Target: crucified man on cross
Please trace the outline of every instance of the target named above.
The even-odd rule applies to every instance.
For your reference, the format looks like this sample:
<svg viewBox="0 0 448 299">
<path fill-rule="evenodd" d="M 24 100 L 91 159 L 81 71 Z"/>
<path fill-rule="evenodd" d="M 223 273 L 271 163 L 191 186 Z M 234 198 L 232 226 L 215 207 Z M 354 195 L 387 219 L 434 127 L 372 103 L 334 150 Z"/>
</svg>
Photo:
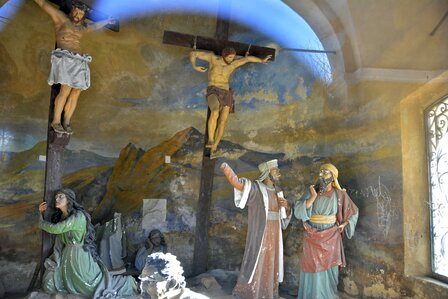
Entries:
<svg viewBox="0 0 448 299">
<path fill-rule="evenodd" d="M 51 60 L 51 71 L 48 80 L 49 85 L 57 84 L 61 84 L 60 92 L 55 99 L 54 115 L 50 126 L 58 133 L 63 133 L 72 134 L 73 131 L 70 125 L 70 121 L 76 107 L 78 99 L 82 90 L 86 90 L 90 85 L 90 72 L 88 64 L 92 59 L 90 55 L 82 53 L 81 44 L 81 39 L 84 33 L 100 29 L 109 24 L 113 24 L 115 20 L 109 19 L 91 24 L 87 24 L 85 20 L 88 7 L 81 2 L 73 2 L 71 10 L 68 16 L 45 0 L 34 0 L 51 18 L 55 24 L 56 49 L 52 51 Z M 61 124 L 62 113 L 63 115 L 63 123 Z"/>
<path fill-rule="evenodd" d="M 209 65 L 208 78 L 208 86 L 206 96 L 209 108 L 211 112 L 208 122 L 208 141 L 205 147 L 211 148 L 211 152 L 215 152 L 222 137 L 229 113 L 233 113 L 234 109 L 234 101 L 231 89 L 229 87 L 229 79 L 232 73 L 238 68 L 249 62 L 260 63 L 266 63 L 273 55 L 268 55 L 263 59 L 253 56 L 248 56 L 235 60 L 236 52 L 233 48 L 224 48 L 220 57 L 212 52 L 198 51 L 192 51 L 190 54 L 190 61 L 194 69 L 200 72 L 207 72 L 207 67 L 196 66 L 196 59 L 207 61 Z"/>
</svg>

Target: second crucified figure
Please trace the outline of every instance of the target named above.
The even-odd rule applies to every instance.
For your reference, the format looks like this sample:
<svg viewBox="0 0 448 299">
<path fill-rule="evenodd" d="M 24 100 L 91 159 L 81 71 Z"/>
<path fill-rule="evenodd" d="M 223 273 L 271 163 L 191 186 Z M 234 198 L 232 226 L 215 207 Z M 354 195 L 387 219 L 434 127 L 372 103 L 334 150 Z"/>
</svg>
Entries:
<svg viewBox="0 0 448 299">
<path fill-rule="evenodd" d="M 84 33 L 100 29 L 114 21 L 110 19 L 91 24 L 87 24 L 85 20 L 88 7 L 80 2 L 73 2 L 71 11 L 68 16 L 45 0 L 33 0 L 52 18 L 55 28 L 56 43 L 57 49 L 53 50 L 51 57 L 51 71 L 47 82 L 51 85 L 56 84 L 61 84 L 61 89 L 55 99 L 54 113 L 51 125 L 55 132 L 72 134 L 73 131 L 70 125 L 70 121 L 76 107 L 78 99 L 82 90 L 88 89 L 90 85 L 90 72 L 88 64 L 92 59 L 90 55 L 86 54 L 82 54 L 81 43 L 81 39 Z M 64 120 L 61 125 L 61 118 Z"/>
<path fill-rule="evenodd" d="M 195 65 L 197 58 L 208 62 L 209 66 L 208 79 L 207 98 L 208 106 L 211 112 L 208 122 L 208 142 L 206 147 L 211 148 L 211 152 L 215 152 L 222 137 L 229 113 L 233 112 L 234 108 L 234 101 L 231 89 L 229 87 L 229 79 L 234 70 L 245 64 L 250 62 L 261 63 L 265 63 L 271 58 L 270 54 L 263 59 L 252 56 L 247 56 L 240 59 L 235 59 L 236 51 L 232 48 L 224 48 L 220 57 L 211 52 L 195 51 L 190 52 L 190 60 L 194 69 L 200 72 L 206 72 L 207 68 Z"/>
</svg>

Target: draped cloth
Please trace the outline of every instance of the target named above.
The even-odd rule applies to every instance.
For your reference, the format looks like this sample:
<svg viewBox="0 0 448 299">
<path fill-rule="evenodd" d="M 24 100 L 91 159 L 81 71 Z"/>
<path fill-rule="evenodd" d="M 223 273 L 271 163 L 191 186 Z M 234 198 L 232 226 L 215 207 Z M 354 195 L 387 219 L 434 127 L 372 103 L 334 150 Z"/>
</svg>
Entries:
<svg viewBox="0 0 448 299">
<path fill-rule="evenodd" d="M 358 217 L 358 209 L 349 197 L 345 191 L 340 190 L 333 188 L 334 191 L 329 195 L 318 195 L 310 208 L 306 209 L 306 202 L 311 196 L 309 192 L 302 197 L 296 204 L 294 210 L 295 217 L 302 220 L 305 229 L 303 251 L 303 256 L 301 262 L 300 282 L 298 296 L 299 299 L 330 299 L 334 297 L 337 290 L 339 267 L 345 267 L 345 257 L 343 247 L 342 238 L 344 234 L 349 238 L 353 236 Z M 336 223 L 315 223 L 311 221 L 313 215 L 332 216 L 336 216 Z M 344 223 L 345 221 L 349 222 L 341 234 L 337 225 Z"/>
<path fill-rule="evenodd" d="M 48 293 L 63 293 L 76 294 L 92 298 L 120 298 L 123 296 L 137 295 L 137 284 L 132 276 L 111 275 L 101 262 L 95 261 L 91 254 L 83 248 L 87 219 L 83 213 L 79 212 L 71 215 L 66 219 L 57 223 L 50 223 L 40 218 L 39 227 L 49 233 L 57 235 L 52 255 L 46 259 L 44 264 L 45 268 L 42 285 L 43 289 Z"/>
<path fill-rule="evenodd" d="M 326 230 L 320 232 L 316 229 L 314 229 L 308 224 L 304 223 L 305 230 L 306 230 L 304 238 L 302 265 L 302 271 L 307 272 L 318 272 L 326 270 L 332 266 L 336 266 L 345 264 L 345 257 L 343 251 L 342 239 L 337 226 L 334 226 Z"/>
<path fill-rule="evenodd" d="M 227 90 L 214 86 L 210 86 L 207 88 L 206 97 L 207 97 L 211 95 L 216 95 L 217 98 L 219 102 L 220 106 L 226 106 L 230 107 L 229 113 L 234 113 L 235 109 L 234 110 L 235 102 L 233 96 L 233 94 L 231 90 Z"/>
<path fill-rule="evenodd" d="M 90 73 L 89 64 L 93 58 L 87 54 L 82 55 L 68 51 L 68 50 L 58 48 L 52 51 L 51 60 L 51 69 L 48 81 L 48 85 L 58 84 L 67 85 L 76 89 L 85 90 L 90 87 Z"/>
<path fill-rule="evenodd" d="M 278 284 L 283 281 L 283 252 L 282 229 L 285 229 L 289 223 L 290 217 L 286 219 L 280 219 L 279 209 L 275 189 L 267 187 L 263 182 L 247 180 L 243 178 L 244 184 L 244 190 L 241 192 L 235 189 L 235 205 L 242 209 L 248 206 L 248 229 L 244 254 L 237 283 L 232 293 L 238 298 L 251 299 L 259 299 L 264 298 L 269 299 L 278 298 Z M 277 215 L 277 219 L 273 219 L 273 215 Z"/>
</svg>

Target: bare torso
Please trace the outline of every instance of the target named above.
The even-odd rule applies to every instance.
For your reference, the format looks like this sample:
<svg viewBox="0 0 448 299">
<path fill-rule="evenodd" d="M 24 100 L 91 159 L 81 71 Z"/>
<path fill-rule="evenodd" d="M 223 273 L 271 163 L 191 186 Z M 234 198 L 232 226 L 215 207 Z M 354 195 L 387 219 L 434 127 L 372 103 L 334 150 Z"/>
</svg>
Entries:
<svg viewBox="0 0 448 299">
<path fill-rule="evenodd" d="M 212 61 L 209 65 L 208 80 L 208 86 L 215 86 L 229 91 L 229 79 L 231 75 L 236 68 L 236 66 L 232 64 L 227 64 L 221 56 L 213 56 Z"/>
<path fill-rule="evenodd" d="M 72 23 L 68 18 L 67 21 L 58 26 L 56 26 L 55 30 L 57 47 L 63 49 L 68 50 L 75 53 L 82 54 L 81 39 L 86 29 L 86 27 L 82 25 L 76 25 Z"/>
</svg>

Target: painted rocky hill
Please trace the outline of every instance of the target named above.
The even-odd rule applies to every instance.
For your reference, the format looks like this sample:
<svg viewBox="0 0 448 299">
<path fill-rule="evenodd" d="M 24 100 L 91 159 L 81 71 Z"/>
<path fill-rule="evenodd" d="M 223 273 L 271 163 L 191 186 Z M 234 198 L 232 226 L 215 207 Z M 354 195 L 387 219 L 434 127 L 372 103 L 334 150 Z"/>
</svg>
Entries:
<svg viewBox="0 0 448 299">
<path fill-rule="evenodd" d="M 92 215 L 95 222 L 104 222 L 111 218 L 114 212 L 122 213 L 127 238 L 128 262 L 132 262 L 135 252 L 143 242 L 151 229 L 158 228 L 164 233 L 170 251 L 179 258 L 187 276 L 191 273 L 195 224 L 195 214 L 199 190 L 204 135 L 194 128 L 186 128 L 155 147 L 145 150 L 130 143 L 121 150 L 118 158 L 106 158 L 90 152 L 65 150 L 65 165 L 64 186 L 75 189 L 79 200 Z M 282 153 L 270 154 L 250 150 L 225 140 L 221 144 L 221 152 L 216 164 L 210 213 L 209 240 L 209 269 L 238 270 L 243 255 L 247 225 L 247 211 L 238 209 L 233 205 L 233 191 L 219 169 L 221 162 L 228 162 L 238 175 L 254 179 L 258 176 L 257 165 L 263 161 L 278 157 L 282 174 L 282 186 L 286 196 L 292 204 L 312 180 L 321 158 L 305 156 L 292 160 L 286 159 Z M 38 155 L 45 155 L 45 143 L 41 142 L 26 152 L 5 155 L 0 164 L 0 250 L 0 276 L 14 278 L 20 277 L 21 281 L 10 285 L 27 287 L 39 257 L 40 247 L 40 232 L 36 226 L 38 216 L 37 207 L 42 198 L 44 177 L 44 163 L 38 160 Z M 382 227 L 386 238 L 387 228 L 392 226 L 394 189 L 385 195 L 387 178 L 383 178 L 371 187 L 355 189 L 357 184 L 350 176 L 343 174 L 341 184 L 354 188 L 348 190 L 355 201 L 360 204 L 362 217 L 358 227 L 357 237 L 349 243 L 346 249 L 348 256 L 352 247 L 358 246 L 357 238 L 375 240 L 381 237 L 369 232 L 374 231 L 374 225 L 365 226 L 364 222 L 375 223 Z M 299 221 L 292 221 L 289 228 L 284 232 L 286 285 L 297 285 L 301 252 L 302 229 Z M 376 215 L 365 215 L 365 205 L 375 205 L 380 208 L 386 206 L 391 212 L 376 220 Z M 343 169 L 351 162 L 340 159 L 332 160 Z M 376 169 L 367 161 L 356 166 L 360 168 Z M 352 257 L 350 263 L 362 262 L 360 258 Z M 165 163 L 165 156 L 170 156 L 171 163 Z M 384 198 L 377 198 L 380 190 Z M 381 163 L 391 163 L 385 160 Z"/>
<path fill-rule="evenodd" d="M 62 184 L 75 190 L 80 201 L 92 215 L 94 222 L 104 222 L 110 219 L 114 212 L 122 213 L 127 236 L 128 261 L 132 261 L 134 253 L 144 241 L 150 229 L 157 228 L 164 232 L 169 251 L 176 255 L 182 263 L 187 277 L 191 272 L 191 266 L 193 251 L 196 203 L 199 195 L 199 182 L 202 160 L 203 134 L 193 128 L 187 128 L 177 133 L 169 139 L 146 151 L 131 144 L 122 149 L 117 159 L 106 158 L 87 152 L 72 152 L 68 150 L 65 154 L 67 170 Z M 233 205 L 233 190 L 221 173 L 218 166 L 223 162 L 229 163 L 238 175 L 254 179 L 258 176 L 257 165 L 263 161 L 278 157 L 285 179 L 282 184 L 286 195 L 293 201 L 292 195 L 301 193 L 304 179 L 301 173 L 308 173 L 312 166 L 314 160 L 309 158 L 298 159 L 293 161 L 284 159 L 282 154 L 268 154 L 249 150 L 239 145 L 222 140 L 220 156 L 216 163 L 209 229 L 209 267 L 236 271 L 239 267 L 244 249 L 247 223 L 247 211 L 238 209 Z M 36 164 L 37 156 L 45 151 L 45 144 L 40 143 L 28 151 L 13 155 L 2 173 L 4 177 L 0 184 L 3 199 L 0 203 L 0 238 L 4 240 L 0 246 L 1 259 L 29 264 L 22 270 L 25 276 L 30 277 L 34 268 L 32 262 L 38 261 L 40 241 L 40 231 L 36 228 L 37 216 L 37 207 L 42 197 L 44 176 L 43 167 Z M 286 255 L 290 257 L 287 261 L 286 270 L 292 283 L 297 281 L 297 268 L 301 238 L 297 238 L 298 223 L 294 221 L 285 233 Z M 164 204 L 156 214 L 152 214 L 144 202 L 149 200 L 161 200 Z M 6 264 L 0 260 L 2 268 L 17 268 L 17 265 Z M 171 162 L 165 164 L 165 156 L 170 156 Z"/>
<path fill-rule="evenodd" d="M 146 152 L 129 143 L 121 152 L 115 164 L 113 172 L 107 184 L 107 191 L 101 203 L 95 211 L 92 216 L 94 222 L 101 222 L 112 218 L 114 212 L 119 212 L 125 214 L 131 213 L 141 207 L 143 198 L 171 198 L 182 195 L 185 199 L 187 190 L 173 189 L 173 180 L 182 177 L 186 180 L 193 190 L 198 188 L 202 158 L 203 135 L 194 128 L 188 128 L 177 133 L 171 138 Z M 282 158 L 284 154 L 268 154 L 251 151 L 230 142 L 223 141 L 221 154 L 222 156 L 216 164 L 215 176 L 220 176 L 219 166 L 221 161 L 239 161 L 233 165 L 237 172 L 254 172 L 256 177 L 256 168 L 259 162 L 267 159 Z M 170 156 L 171 163 L 165 163 L 165 156 Z M 196 197 L 190 199 L 195 202 Z"/>
<path fill-rule="evenodd" d="M 46 156 L 46 141 L 41 141 L 30 149 L 17 153 L 8 153 L 0 162 L 0 203 L 13 202 L 17 200 L 22 196 L 28 194 L 35 194 L 43 191 L 43 187 L 45 166 L 45 162 L 39 160 L 39 156 Z M 77 151 L 66 149 L 64 153 L 63 161 L 64 177 L 70 181 L 71 173 L 74 177 L 79 176 L 75 173 L 82 171 L 85 176 L 88 173 L 93 174 L 104 169 L 112 167 L 116 159 L 102 156 L 85 150 Z M 91 174 L 84 180 L 88 181 Z M 90 172 L 85 170 L 91 168 Z"/>
<path fill-rule="evenodd" d="M 15 154 L 9 155 L 9 159 L 2 161 L 0 176 L 0 238 L 4 241 L 0 246 L 2 257 L 9 257 L 17 260 L 28 259 L 30 254 L 29 243 L 34 248 L 38 241 L 36 235 L 37 207 L 43 196 L 45 168 L 45 163 L 38 160 L 39 155 L 45 155 L 46 142 L 39 142 L 31 149 Z M 80 201 L 92 212 L 105 194 L 105 186 L 112 171 L 112 166 L 115 159 L 100 156 L 90 152 L 65 150 L 64 155 L 64 171 L 63 184 L 72 188 L 77 192 Z M 12 246 L 10 242 L 27 244 L 27 246 Z M 8 248 L 16 248 L 16 250 L 8 250 Z"/>
<path fill-rule="evenodd" d="M 4 277 L 3 281 L 12 281 L 8 286 L 13 286 L 20 289 L 7 289 L 8 292 L 19 292 L 27 288 L 40 254 L 40 239 L 41 233 L 36 226 L 38 219 L 37 208 L 43 197 L 45 167 L 45 163 L 38 160 L 39 155 L 45 155 L 46 142 L 39 142 L 31 149 L 18 153 L 8 153 L 0 164 L 0 271 L 0 277 Z M 90 212 L 96 207 L 104 195 L 107 181 L 112 172 L 112 166 L 115 160 L 114 158 L 102 157 L 94 153 L 83 151 L 72 151 L 67 149 L 64 153 L 64 170 L 63 185 L 73 188 L 77 193 L 80 200 Z"/>
<path fill-rule="evenodd" d="M 194 128 L 188 128 L 175 134 L 172 138 L 146 151 L 129 144 L 122 150 L 107 184 L 106 194 L 93 215 L 93 222 L 103 222 L 112 218 L 114 212 L 122 213 L 127 232 L 129 257 L 131 261 L 134 254 L 152 228 L 158 228 L 164 232 L 170 249 L 183 263 L 186 273 L 190 273 L 194 238 L 196 204 L 199 196 L 200 176 L 204 135 Z M 239 145 L 226 141 L 222 141 L 220 157 L 216 163 L 211 213 L 210 240 L 211 266 L 229 269 L 237 268 L 241 260 L 245 236 L 246 214 L 233 206 L 233 190 L 222 175 L 219 166 L 224 161 L 228 162 L 239 175 L 254 178 L 258 175 L 257 165 L 261 161 L 276 158 L 283 159 L 283 154 L 268 154 L 249 150 Z M 166 203 L 162 209 L 165 216 L 161 221 L 154 223 L 154 227 L 148 227 L 143 218 L 149 217 L 143 201 L 161 199 Z M 241 256 L 233 254 L 236 245 Z M 165 163 L 165 156 L 170 156 L 171 163 Z"/>
</svg>

